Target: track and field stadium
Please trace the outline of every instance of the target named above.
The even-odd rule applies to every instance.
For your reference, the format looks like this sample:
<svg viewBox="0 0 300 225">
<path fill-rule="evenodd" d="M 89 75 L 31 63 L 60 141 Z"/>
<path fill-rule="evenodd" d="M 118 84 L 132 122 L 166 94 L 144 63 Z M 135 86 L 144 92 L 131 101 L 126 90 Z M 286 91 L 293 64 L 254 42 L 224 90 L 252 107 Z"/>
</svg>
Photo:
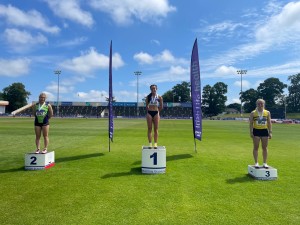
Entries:
<svg viewBox="0 0 300 225">
<path fill-rule="evenodd" d="M 141 111 L 141 118 L 137 119 L 114 118 L 114 141 L 111 145 L 111 151 L 108 153 L 108 118 L 52 118 L 50 122 L 50 140 L 49 151 L 55 151 L 55 166 L 48 170 L 24 171 L 24 154 L 35 150 L 34 139 L 33 118 L 8 118 L 0 117 L 0 141 L 1 211 L 0 224 L 237 224 L 299 224 L 299 188 L 300 184 L 299 173 L 299 136 L 300 126 L 296 124 L 273 124 L 273 137 L 269 144 L 269 164 L 278 169 L 278 179 L 273 181 L 258 181 L 247 175 L 247 166 L 252 163 L 252 142 L 249 136 L 248 121 L 225 121 L 203 120 L 203 134 L 201 142 L 197 141 L 197 153 L 195 153 L 192 129 L 192 120 L 161 119 L 159 131 L 159 144 L 167 147 L 167 165 L 165 174 L 147 175 L 141 173 L 141 147 L 147 144 L 147 131 L 146 122 Z M 260 149 L 259 154 L 260 164 L 262 159 Z"/>
</svg>

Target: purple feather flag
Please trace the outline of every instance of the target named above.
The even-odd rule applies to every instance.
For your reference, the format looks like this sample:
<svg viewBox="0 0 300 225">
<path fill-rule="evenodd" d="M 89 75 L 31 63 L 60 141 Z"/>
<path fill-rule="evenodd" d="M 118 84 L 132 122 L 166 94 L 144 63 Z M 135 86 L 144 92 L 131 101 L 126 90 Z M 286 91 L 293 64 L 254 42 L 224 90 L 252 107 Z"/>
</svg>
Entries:
<svg viewBox="0 0 300 225">
<path fill-rule="evenodd" d="M 109 137 L 110 141 L 113 141 L 114 123 L 113 125 L 113 98 L 112 81 L 112 42 L 111 40 L 110 47 L 109 65 L 109 99 L 108 103 L 109 109 Z"/>
<path fill-rule="evenodd" d="M 201 140 L 202 136 L 202 120 L 201 99 L 201 87 L 200 74 L 200 70 L 198 52 L 197 39 L 196 39 L 193 47 L 191 59 L 190 73 L 191 85 L 192 110 L 193 116 L 193 127 L 194 139 L 196 139 Z"/>
</svg>

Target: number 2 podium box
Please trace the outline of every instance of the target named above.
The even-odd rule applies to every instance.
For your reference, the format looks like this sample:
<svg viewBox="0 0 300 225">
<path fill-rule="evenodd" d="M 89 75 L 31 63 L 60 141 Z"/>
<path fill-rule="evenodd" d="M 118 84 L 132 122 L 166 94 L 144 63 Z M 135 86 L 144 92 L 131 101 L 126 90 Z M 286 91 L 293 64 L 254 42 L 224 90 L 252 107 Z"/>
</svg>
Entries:
<svg viewBox="0 0 300 225">
<path fill-rule="evenodd" d="M 248 171 L 249 175 L 258 180 L 276 180 L 277 178 L 277 169 L 274 168 L 269 166 L 270 167 L 266 168 L 262 167 L 262 166 L 257 168 L 253 165 L 248 165 Z"/>
<path fill-rule="evenodd" d="M 25 170 L 41 170 L 50 168 L 54 166 L 55 164 L 55 156 L 54 151 L 44 154 L 28 153 L 25 154 Z"/>
<path fill-rule="evenodd" d="M 166 150 L 165 146 L 159 146 L 156 148 L 150 148 L 147 146 L 143 146 L 142 149 L 142 173 L 149 174 L 158 174 L 165 173 L 166 171 Z"/>
</svg>

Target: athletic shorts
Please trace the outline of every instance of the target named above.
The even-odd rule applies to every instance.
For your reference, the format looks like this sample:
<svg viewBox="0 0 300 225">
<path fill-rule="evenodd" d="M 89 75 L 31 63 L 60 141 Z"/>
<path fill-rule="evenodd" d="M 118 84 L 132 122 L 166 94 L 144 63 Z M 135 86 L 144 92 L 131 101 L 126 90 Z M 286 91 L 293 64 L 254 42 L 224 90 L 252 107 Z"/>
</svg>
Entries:
<svg viewBox="0 0 300 225">
<path fill-rule="evenodd" d="M 262 137 L 268 137 L 269 135 L 268 129 L 255 129 L 254 127 L 253 131 L 253 135 L 255 136 Z"/>
<path fill-rule="evenodd" d="M 49 125 L 49 121 L 48 123 L 36 123 L 35 121 L 34 125 L 37 126 L 41 127 Z"/>
<path fill-rule="evenodd" d="M 158 111 L 148 111 L 148 115 L 149 113 L 153 119 L 158 113 Z"/>
</svg>

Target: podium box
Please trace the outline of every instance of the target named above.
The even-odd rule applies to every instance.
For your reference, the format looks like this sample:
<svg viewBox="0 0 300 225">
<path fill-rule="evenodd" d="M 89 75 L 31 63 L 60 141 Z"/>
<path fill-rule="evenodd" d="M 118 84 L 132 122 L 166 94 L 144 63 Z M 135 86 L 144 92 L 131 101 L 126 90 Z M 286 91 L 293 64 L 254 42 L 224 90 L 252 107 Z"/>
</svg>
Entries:
<svg viewBox="0 0 300 225">
<path fill-rule="evenodd" d="M 265 168 L 261 166 L 257 168 L 253 165 L 248 165 L 248 174 L 258 180 L 276 180 L 277 178 L 277 169 L 274 168 L 269 166 L 269 168 Z"/>
<path fill-rule="evenodd" d="M 44 154 L 28 153 L 25 154 L 25 170 L 41 170 L 50 168 L 54 166 L 55 164 L 55 155 L 54 151 Z"/>
<path fill-rule="evenodd" d="M 166 150 L 165 146 L 159 146 L 156 148 L 150 148 L 147 146 L 142 146 L 142 173 L 149 174 L 158 174 L 165 173 L 166 171 Z"/>
</svg>

